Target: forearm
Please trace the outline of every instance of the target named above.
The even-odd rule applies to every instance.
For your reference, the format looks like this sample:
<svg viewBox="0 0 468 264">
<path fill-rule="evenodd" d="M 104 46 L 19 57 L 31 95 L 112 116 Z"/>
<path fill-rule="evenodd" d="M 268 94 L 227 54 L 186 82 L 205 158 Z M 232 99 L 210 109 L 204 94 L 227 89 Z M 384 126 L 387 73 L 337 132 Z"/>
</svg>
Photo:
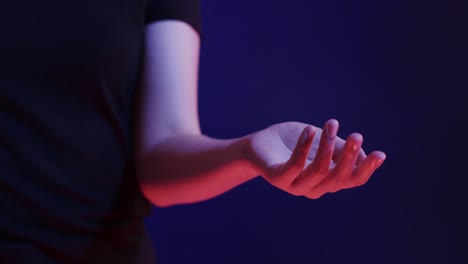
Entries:
<svg viewBox="0 0 468 264">
<path fill-rule="evenodd" d="M 174 136 L 165 140 L 137 159 L 137 170 L 141 188 L 145 195 L 150 201 L 159 206 L 166 206 L 178 204 L 192 203 L 209 199 L 219 195 L 257 176 L 257 172 L 251 164 L 247 157 L 247 137 L 225 140 L 212 138 L 202 135 L 185 135 Z"/>
</svg>

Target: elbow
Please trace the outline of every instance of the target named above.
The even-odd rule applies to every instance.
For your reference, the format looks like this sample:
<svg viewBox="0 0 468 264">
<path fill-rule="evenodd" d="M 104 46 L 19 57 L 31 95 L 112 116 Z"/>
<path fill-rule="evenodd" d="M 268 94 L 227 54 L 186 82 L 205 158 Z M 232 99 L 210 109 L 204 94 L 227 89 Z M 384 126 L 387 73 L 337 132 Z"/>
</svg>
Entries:
<svg viewBox="0 0 468 264">
<path fill-rule="evenodd" d="M 175 205 L 176 205 L 172 199 L 166 195 L 164 195 L 164 191 L 158 190 L 159 188 L 153 184 L 143 183 L 140 179 L 139 184 L 140 190 L 146 199 L 152 203 L 154 205 L 161 208 L 168 207 Z"/>
<path fill-rule="evenodd" d="M 146 199 L 154 205 L 158 207 L 167 207 L 173 205 L 170 200 L 167 196 L 164 191 L 164 187 L 154 179 L 148 176 L 147 170 L 143 167 L 140 166 L 143 164 L 139 163 L 136 170 L 137 175 L 136 175 L 140 191 Z"/>
<path fill-rule="evenodd" d="M 171 200 L 166 194 L 164 186 L 153 177 L 150 176 L 150 172 L 158 168 L 154 168 L 155 162 L 148 162 L 148 155 L 145 155 L 146 159 L 137 159 L 136 164 L 136 175 L 140 191 L 147 200 L 152 204 L 158 207 L 168 207 L 174 204 Z"/>
</svg>

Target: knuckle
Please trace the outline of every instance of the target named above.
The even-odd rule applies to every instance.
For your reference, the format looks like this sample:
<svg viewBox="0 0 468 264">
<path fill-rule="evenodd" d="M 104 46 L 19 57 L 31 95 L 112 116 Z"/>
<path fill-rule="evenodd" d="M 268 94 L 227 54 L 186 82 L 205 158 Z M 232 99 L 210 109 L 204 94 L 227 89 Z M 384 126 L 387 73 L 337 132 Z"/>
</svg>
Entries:
<svg viewBox="0 0 468 264">
<path fill-rule="evenodd" d="M 316 174 L 323 175 L 328 174 L 329 170 L 330 169 L 326 166 L 322 165 L 318 165 L 315 170 L 316 172 Z"/>
<path fill-rule="evenodd" d="M 293 157 L 290 161 L 290 168 L 295 169 L 295 170 L 302 169 L 303 167 L 303 163 L 302 163 L 300 158 L 297 157 Z"/>
<path fill-rule="evenodd" d="M 289 169 L 294 172 L 300 172 L 303 168 L 302 164 L 299 162 L 294 162 L 290 164 L 290 168 Z"/>
<path fill-rule="evenodd" d="M 331 185 L 330 184 L 329 190 L 335 192 L 340 189 L 342 185 L 343 185 L 341 180 L 339 179 L 335 179 Z"/>
<path fill-rule="evenodd" d="M 358 152 L 351 149 L 349 149 L 351 150 L 344 153 L 344 157 L 346 160 L 350 160 L 354 159 L 354 158 L 357 154 Z"/>
<path fill-rule="evenodd" d="M 270 177 L 267 179 L 269 183 L 273 184 L 272 185 L 282 189 L 283 189 L 287 186 L 284 183 L 283 177 L 281 177 L 277 175 Z"/>
<path fill-rule="evenodd" d="M 313 199 L 315 200 L 320 198 L 322 196 L 320 195 L 315 193 L 311 193 L 306 195 L 304 195 L 308 198 Z"/>
<path fill-rule="evenodd" d="M 333 153 L 333 146 L 331 145 L 329 146 L 328 146 L 324 148 L 323 149 L 322 154 L 326 157 L 331 157 Z"/>
<path fill-rule="evenodd" d="M 354 159 L 358 153 L 357 152 L 350 149 L 349 151 L 344 151 L 344 153 L 342 155 L 342 160 L 345 161 L 350 161 Z"/>
<path fill-rule="evenodd" d="M 289 193 L 292 195 L 296 196 L 300 196 L 304 195 L 304 192 L 301 187 L 297 185 L 293 185 L 291 184 L 287 191 Z"/>
<path fill-rule="evenodd" d="M 355 186 L 361 186 L 367 183 L 367 178 L 365 177 L 359 177 L 357 178 L 356 178 L 354 182 L 355 182 Z"/>
<path fill-rule="evenodd" d="M 309 153 L 309 149 L 307 145 L 303 145 L 300 149 L 300 154 L 303 156 L 307 156 Z"/>
<path fill-rule="evenodd" d="M 296 190 L 293 190 L 289 191 L 290 194 L 297 197 L 305 195 L 303 194 L 305 193 Z"/>
<path fill-rule="evenodd" d="M 304 169 L 305 165 L 306 165 L 307 159 L 306 157 L 296 157 L 298 158 L 293 159 L 291 163 L 292 167 L 297 168 L 295 169 L 300 168 L 301 170 Z"/>
<path fill-rule="evenodd" d="M 337 189 L 344 185 L 345 181 L 343 179 L 339 178 L 336 180 L 335 181 L 334 189 Z"/>
</svg>

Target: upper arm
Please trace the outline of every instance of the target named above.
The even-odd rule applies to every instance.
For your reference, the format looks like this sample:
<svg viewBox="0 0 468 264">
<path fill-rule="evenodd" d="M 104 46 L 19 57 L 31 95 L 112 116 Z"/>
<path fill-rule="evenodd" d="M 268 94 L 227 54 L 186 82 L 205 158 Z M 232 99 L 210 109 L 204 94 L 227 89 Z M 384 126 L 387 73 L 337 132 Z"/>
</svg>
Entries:
<svg viewBox="0 0 468 264">
<path fill-rule="evenodd" d="M 197 97 L 200 39 L 199 33 L 187 23 L 176 20 L 162 20 L 146 26 L 145 46 L 141 85 L 136 100 L 136 132 L 135 136 L 137 153 L 141 154 L 147 151 L 163 140 L 174 135 L 184 133 L 201 134 L 198 115 L 198 102 Z"/>
</svg>

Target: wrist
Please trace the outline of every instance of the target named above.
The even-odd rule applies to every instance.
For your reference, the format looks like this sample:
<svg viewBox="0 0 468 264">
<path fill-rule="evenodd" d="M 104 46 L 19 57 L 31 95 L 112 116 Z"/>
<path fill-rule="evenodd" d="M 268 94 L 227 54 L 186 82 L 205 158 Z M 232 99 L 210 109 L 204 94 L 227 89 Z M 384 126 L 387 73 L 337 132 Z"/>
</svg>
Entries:
<svg viewBox="0 0 468 264">
<path fill-rule="evenodd" d="M 255 157 L 253 149 L 252 140 L 254 136 L 254 133 L 247 135 L 239 139 L 240 151 L 240 158 L 243 162 L 244 163 L 249 175 L 253 178 L 258 176 L 261 175 L 261 171 L 256 161 L 255 162 Z"/>
</svg>

